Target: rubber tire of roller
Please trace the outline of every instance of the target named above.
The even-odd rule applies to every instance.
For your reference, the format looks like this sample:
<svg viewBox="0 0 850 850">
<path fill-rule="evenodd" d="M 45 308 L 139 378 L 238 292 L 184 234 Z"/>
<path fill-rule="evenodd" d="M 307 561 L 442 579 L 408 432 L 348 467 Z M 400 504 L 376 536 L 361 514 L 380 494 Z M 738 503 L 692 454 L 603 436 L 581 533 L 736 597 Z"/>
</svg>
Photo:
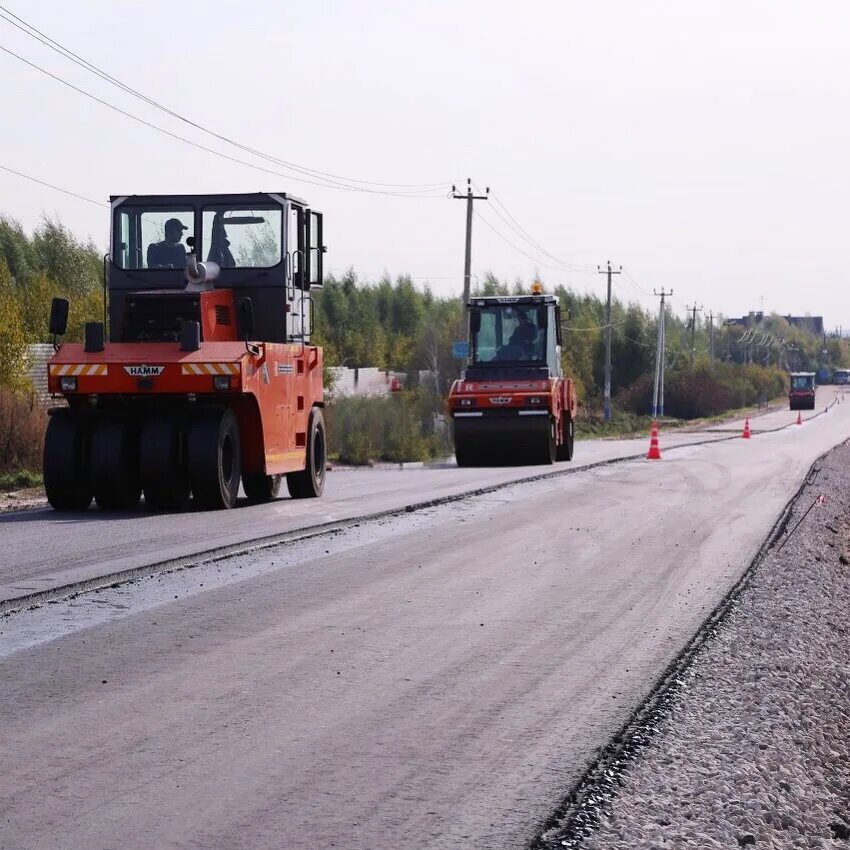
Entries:
<svg viewBox="0 0 850 850">
<path fill-rule="evenodd" d="M 455 456 L 458 467 L 473 467 L 481 465 L 481 453 L 477 446 L 474 446 L 471 437 L 456 439 L 455 444 Z"/>
<path fill-rule="evenodd" d="M 296 499 L 305 498 L 315 498 L 322 495 L 326 474 L 326 434 L 323 416 L 321 409 L 315 407 L 311 413 L 307 435 L 306 468 L 302 471 L 290 473 L 286 476 L 288 489 L 291 496 Z"/>
<path fill-rule="evenodd" d="M 283 475 L 247 474 L 243 474 L 242 479 L 242 485 L 249 502 L 254 503 L 266 502 L 274 499 L 278 497 L 281 489 L 283 479 Z"/>
<path fill-rule="evenodd" d="M 51 415 L 46 432 L 43 456 L 43 476 L 46 495 L 51 506 L 58 511 L 85 511 L 92 501 L 93 493 L 88 470 L 88 430 L 86 422 L 71 410 L 60 410 Z"/>
<path fill-rule="evenodd" d="M 540 448 L 539 463 L 546 465 L 554 464 L 556 459 L 556 440 L 554 431 L 556 426 L 554 419 L 550 419 L 549 427 L 547 433 L 545 444 L 541 444 Z"/>
<path fill-rule="evenodd" d="M 190 487 L 183 448 L 181 430 L 176 417 L 161 414 L 149 417 L 143 424 L 140 436 L 140 476 L 146 507 L 152 511 L 183 510 L 189 505 Z"/>
<path fill-rule="evenodd" d="M 201 411 L 189 425 L 187 442 L 187 465 L 193 498 L 197 507 L 208 510 L 229 509 L 236 505 L 241 475 L 241 451 L 238 424 L 232 411 L 228 409 L 223 411 Z"/>
<path fill-rule="evenodd" d="M 130 422 L 117 418 L 102 418 L 95 422 L 90 441 L 90 472 L 95 501 L 102 510 L 131 510 L 138 506 L 141 494 L 137 433 Z"/>
</svg>

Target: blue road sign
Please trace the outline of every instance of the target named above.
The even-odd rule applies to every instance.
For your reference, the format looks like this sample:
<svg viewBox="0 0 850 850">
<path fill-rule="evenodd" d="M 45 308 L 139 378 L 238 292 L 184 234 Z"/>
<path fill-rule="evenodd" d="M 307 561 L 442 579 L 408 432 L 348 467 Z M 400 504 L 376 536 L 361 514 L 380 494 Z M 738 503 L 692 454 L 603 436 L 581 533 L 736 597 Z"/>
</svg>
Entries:
<svg viewBox="0 0 850 850">
<path fill-rule="evenodd" d="M 462 341 L 454 341 L 452 348 L 452 354 L 454 359 L 464 359 L 468 358 L 469 352 L 469 346 L 468 342 Z"/>
</svg>

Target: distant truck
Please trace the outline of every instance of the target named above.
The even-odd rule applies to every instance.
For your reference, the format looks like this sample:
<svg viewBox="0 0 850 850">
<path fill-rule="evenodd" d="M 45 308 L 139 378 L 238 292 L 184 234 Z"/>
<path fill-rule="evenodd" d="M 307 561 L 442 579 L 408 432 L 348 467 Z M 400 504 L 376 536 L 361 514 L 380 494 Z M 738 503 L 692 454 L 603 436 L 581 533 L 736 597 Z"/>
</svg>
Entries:
<svg viewBox="0 0 850 850">
<path fill-rule="evenodd" d="M 850 384 L 850 369 L 836 369 L 833 374 L 833 383 L 836 385 L 846 385 Z"/>
<path fill-rule="evenodd" d="M 561 361 L 560 305 L 556 296 L 537 291 L 530 295 L 513 297 L 475 297 L 468 304 L 470 336 L 469 364 L 462 377 L 453 383 L 448 400 L 458 466 L 470 466 L 520 462 L 550 464 L 558 460 L 571 460 L 573 455 L 577 401 L 574 381 L 563 376 Z"/>
<path fill-rule="evenodd" d="M 789 403 L 790 410 L 815 409 L 815 395 L 816 391 L 815 376 L 815 372 L 795 372 L 790 374 Z"/>
</svg>

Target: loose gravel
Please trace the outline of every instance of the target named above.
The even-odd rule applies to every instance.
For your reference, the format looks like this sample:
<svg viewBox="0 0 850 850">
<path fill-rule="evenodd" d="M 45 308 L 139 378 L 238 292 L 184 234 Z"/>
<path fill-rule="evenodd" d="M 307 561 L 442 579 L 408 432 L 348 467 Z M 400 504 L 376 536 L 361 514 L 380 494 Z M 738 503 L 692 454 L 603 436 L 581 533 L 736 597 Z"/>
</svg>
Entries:
<svg viewBox="0 0 850 850">
<path fill-rule="evenodd" d="M 677 678 L 675 693 L 656 728 L 618 778 L 616 795 L 596 813 L 599 823 L 588 838 L 552 830 L 544 846 L 607 850 L 643 848 L 850 848 L 850 565 L 850 446 L 843 445 L 825 457 L 796 502 L 784 530 L 762 560 L 716 631 L 697 653 L 685 674 Z M 789 533 L 820 494 L 827 500 L 812 509 L 793 534 Z"/>
</svg>

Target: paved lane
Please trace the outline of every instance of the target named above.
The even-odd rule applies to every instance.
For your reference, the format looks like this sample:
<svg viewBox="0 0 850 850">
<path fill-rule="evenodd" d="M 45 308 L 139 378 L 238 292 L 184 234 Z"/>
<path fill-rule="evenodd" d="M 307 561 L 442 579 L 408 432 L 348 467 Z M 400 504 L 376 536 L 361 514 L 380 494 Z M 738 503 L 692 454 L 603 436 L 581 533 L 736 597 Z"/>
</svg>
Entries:
<svg viewBox="0 0 850 850">
<path fill-rule="evenodd" d="M 599 440 L 578 442 L 574 462 L 551 467 L 518 467 L 494 469 L 459 469 L 453 465 L 398 470 L 384 469 L 330 472 L 323 499 L 297 501 L 285 498 L 263 505 L 244 505 L 230 512 L 195 512 L 147 516 L 143 511 L 130 514 L 103 514 L 95 509 L 82 514 L 58 514 L 49 509 L 0 515 L 0 536 L 4 549 L 0 561 L 0 601 L 123 570 L 180 557 L 265 536 L 384 511 L 558 470 L 570 469 L 645 453 L 646 438 L 626 440 Z M 743 421 L 727 424 L 715 434 L 670 432 L 662 435 L 662 450 L 741 431 Z M 794 420 L 786 409 L 754 419 L 754 427 L 761 429 L 780 427 Z M 825 404 L 832 398 L 832 388 L 821 388 L 817 402 Z"/>
<path fill-rule="evenodd" d="M 670 452 L 662 463 L 635 462 L 529 483 L 317 540 L 293 545 L 14 615 L 0 623 L 0 723 L 7 745 L 0 780 L 0 846 L 19 848 L 347 848 L 521 848 L 591 757 L 643 697 L 653 681 L 743 570 L 815 456 L 850 435 L 850 407 L 841 406 L 798 429 Z"/>
</svg>

